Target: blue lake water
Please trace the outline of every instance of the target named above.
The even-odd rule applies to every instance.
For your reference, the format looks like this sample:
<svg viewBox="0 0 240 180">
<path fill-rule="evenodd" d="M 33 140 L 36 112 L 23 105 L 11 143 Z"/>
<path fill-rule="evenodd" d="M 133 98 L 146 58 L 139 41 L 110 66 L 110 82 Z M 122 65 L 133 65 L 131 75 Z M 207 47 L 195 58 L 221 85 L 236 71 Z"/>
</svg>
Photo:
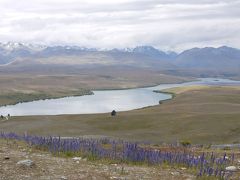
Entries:
<svg viewBox="0 0 240 180">
<path fill-rule="evenodd" d="M 153 87 L 143 88 L 139 88 L 123 90 L 115 90 L 93 91 L 95 95 L 90 95 L 74 97 L 69 97 L 56 99 L 42 100 L 24 103 L 19 103 L 19 104 L 0 107 L 0 114 L 6 115 L 10 114 L 13 116 L 40 115 L 48 115 L 71 114 L 81 114 L 102 113 L 111 112 L 113 109 L 117 111 L 124 111 L 136 109 L 159 104 L 159 101 L 162 100 L 170 99 L 172 95 L 161 93 L 154 93 L 153 90 L 161 90 L 174 87 L 179 87 L 193 85 L 240 85 L 240 81 L 234 81 L 226 79 L 207 78 L 203 78 L 196 81 L 191 82 L 176 84 L 164 84 Z"/>
</svg>

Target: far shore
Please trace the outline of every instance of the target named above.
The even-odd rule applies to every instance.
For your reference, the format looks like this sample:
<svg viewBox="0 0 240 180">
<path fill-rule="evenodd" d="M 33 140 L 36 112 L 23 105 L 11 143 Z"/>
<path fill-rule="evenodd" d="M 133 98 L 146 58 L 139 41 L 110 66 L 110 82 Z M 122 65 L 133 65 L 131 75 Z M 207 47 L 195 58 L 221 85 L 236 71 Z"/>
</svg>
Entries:
<svg viewBox="0 0 240 180">
<path fill-rule="evenodd" d="M 89 95 L 93 95 L 94 93 L 94 91 L 101 91 L 120 90 L 127 90 L 141 88 L 145 88 L 154 87 L 162 84 L 151 84 L 149 85 L 141 85 L 134 87 L 127 87 L 105 88 L 101 88 L 88 90 L 84 90 L 84 92 L 78 92 L 75 94 L 74 94 L 75 92 L 72 93 L 71 91 L 67 92 L 66 91 L 66 95 L 62 94 L 58 95 L 40 94 L 32 94 L 20 93 L 12 94 L 0 95 L 1 98 L 1 96 L 4 98 L 10 96 L 11 96 L 11 101 L 15 96 L 19 96 L 19 98 L 23 98 L 23 100 L 18 100 L 18 97 L 15 98 L 13 102 L 9 101 L 8 103 L 4 103 L 0 102 L 0 107 L 6 106 L 19 104 L 20 103 L 24 103 L 37 101 L 42 100 L 60 99 L 62 98 L 73 97 Z M 191 82 L 194 80 L 184 80 L 177 82 L 180 83 Z M 171 83 L 163 83 L 166 84 L 173 84 Z"/>
</svg>

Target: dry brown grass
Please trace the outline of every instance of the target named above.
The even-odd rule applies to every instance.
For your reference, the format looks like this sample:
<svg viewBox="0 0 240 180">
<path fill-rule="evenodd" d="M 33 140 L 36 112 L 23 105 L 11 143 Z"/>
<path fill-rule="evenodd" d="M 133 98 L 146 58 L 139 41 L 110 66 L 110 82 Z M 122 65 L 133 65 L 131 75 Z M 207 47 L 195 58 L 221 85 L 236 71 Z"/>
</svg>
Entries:
<svg viewBox="0 0 240 180">
<path fill-rule="evenodd" d="M 192 86 L 179 87 L 171 88 L 163 90 L 162 92 L 167 92 L 176 94 L 180 94 L 184 93 L 188 91 L 194 91 L 205 90 L 213 88 L 211 86 L 203 85 L 190 85 Z M 240 86 L 232 86 L 231 89 L 236 90 L 240 90 Z M 229 89 L 229 87 L 219 86 L 218 87 L 218 88 L 225 89 Z"/>
</svg>

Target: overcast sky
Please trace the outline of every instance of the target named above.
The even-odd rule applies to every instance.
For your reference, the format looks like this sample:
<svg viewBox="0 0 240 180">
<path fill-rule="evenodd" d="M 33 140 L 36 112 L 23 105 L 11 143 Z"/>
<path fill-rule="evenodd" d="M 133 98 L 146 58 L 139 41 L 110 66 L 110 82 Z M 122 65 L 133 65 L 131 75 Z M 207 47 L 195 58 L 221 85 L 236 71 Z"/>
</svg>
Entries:
<svg viewBox="0 0 240 180">
<path fill-rule="evenodd" d="M 74 44 L 82 46 L 104 48 L 114 48 L 133 47 L 139 45 L 151 45 L 160 49 L 180 51 L 191 47 L 216 46 L 226 45 L 234 47 L 240 48 L 240 0 L 165 0 L 0 0 L 0 42 L 14 41 L 49 44 Z"/>
</svg>

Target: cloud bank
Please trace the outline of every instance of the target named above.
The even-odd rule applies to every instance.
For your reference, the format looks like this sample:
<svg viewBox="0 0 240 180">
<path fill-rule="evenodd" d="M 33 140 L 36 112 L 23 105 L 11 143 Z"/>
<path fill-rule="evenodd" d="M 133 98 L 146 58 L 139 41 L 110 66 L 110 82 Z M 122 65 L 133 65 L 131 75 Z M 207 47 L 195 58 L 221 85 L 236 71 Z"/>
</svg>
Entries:
<svg viewBox="0 0 240 180">
<path fill-rule="evenodd" d="M 32 43 L 55 44 L 63 44 L 84 46 L 102 48 L 115 48 L 132 47 L 140 45 L 151 45 L 164 50 L 173 50 L 180 51 L 192 47 L 217 46 L 226 45 L 240 48 L 240 0 L 230 0 L 226 1 L 218 0 L 203 0 L 199 1 L 191 0 L 113 0 L 22 0 L 0 0 L 0 41 L 4 42 L 9 41 L 16 41 Z"/>
</svg>

